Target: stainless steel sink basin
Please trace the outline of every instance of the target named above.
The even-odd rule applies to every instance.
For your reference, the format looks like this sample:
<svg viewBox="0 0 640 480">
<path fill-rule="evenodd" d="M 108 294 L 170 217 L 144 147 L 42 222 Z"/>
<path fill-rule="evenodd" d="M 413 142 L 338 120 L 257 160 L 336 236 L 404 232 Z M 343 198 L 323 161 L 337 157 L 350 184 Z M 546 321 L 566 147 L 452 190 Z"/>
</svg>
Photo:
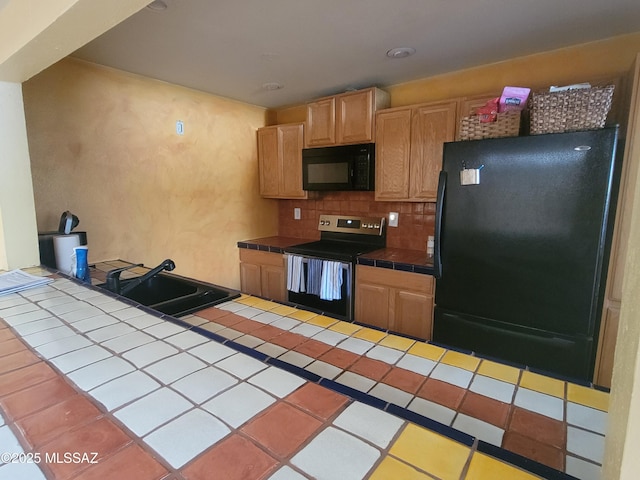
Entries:
<svg viewBox="0 0 640 480">
<path fill-rule="evenodd" d="M 178 317 L 186 315 L 240 296 L 239 292 L 210 284 L 174 275 L 160 273 L 128 291 L 123 296 L 143 305 L 163 313 Z M 125 288 L 127 284 L 132 282 L 136 279 L 129 279 L 120 281 L 121 288 Z M 105 287 L 107 284 L 102 284 L 98 287 Z"/>
</svg>

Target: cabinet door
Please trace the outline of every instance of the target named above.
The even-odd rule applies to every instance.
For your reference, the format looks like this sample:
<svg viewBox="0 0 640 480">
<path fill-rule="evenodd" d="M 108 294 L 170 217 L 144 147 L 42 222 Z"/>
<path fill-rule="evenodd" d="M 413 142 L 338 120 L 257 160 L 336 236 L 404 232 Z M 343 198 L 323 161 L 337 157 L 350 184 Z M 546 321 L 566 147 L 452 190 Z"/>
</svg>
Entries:
<svg viewBox="0 0 640 480">
<path fill-rule="evenodd" d="M 387 329 L 389 321 L 389 288 L 385 286 L 357 281 L 355 296 L 355 320 L 361 323 Z"/>
<path fill-rule="evenodd" d="M 262 296 L 277 301 L 284 302 L 286 299 L 286 283 L 284 269 L 284 263 L 281 267 L 266 265 L 261 267 Z"/>
<path fill-rule="evenodd" d="M 280 191 L 279 198 L 306 198 L 307 194 L 302 188 L 302 159 L 303 137 L 303 124 L 282 125 L 278 127 L 281 158 L 280 170 L 281 176 Z"/>
<path fill-rule="evenodd" d="M 354 143 L 368 143 L 373 142 L 374 104 L 374 89 L 368 89 L 368 90 L 338 95 L 336 108 L 337 110 L 337 143 L 341 144 Z"/>
<path fill-rule="evenodd" d="M 389 329 L 397 332 L 427 340 L 431 339 L 432 332 L 433 296 L 421 292 L 398 289 L 393 289 L 392 319 L 390 323 Z"/>
<path fill-rule="evenodd" d="M 261 281 L 261 270 L 260 265 L 251 263 L 241 262 L 240 265 L 241 292 L 252 295 L 262 296 Z"/>
<path fill-rule="evenodd" d="M 335 115 L 336 111 L 335 104 L 335 97 L 323 99 L 307 104 L 307 116 L 305 132 L 305 145 L 308 147 L 332 145 L 336 144 L 336 132 Z"/>
<path fill-rule="evenodd" d="M 438 177 L 442 166 L 443 150 L 444 142 L 453 141 L 455 134 L 457 102 L 445 102 L 425 106 L 414 109 L 413 114 L 411 132 L 411 163 L 409 200 L 416 201 L 435 201 L 437 192 Z"/>
<path fill-rule="evenodd" d="M 376 125 L 376 172 L 375 199 L 379 201 L 407 199 L 409 194 L 411 147 L 411 124 L 412 110 L 408 108 L 389 111 L 384 111 L 377 114 Z"/>
<path fill-rule="evenodd" d="M 279 146 L 279 134 L 277 128 L 272 127 L 258 129 L 258 152 L 259 170 L 260 192 L 261 196 L 276 197 L 279 195 L 280 171 Z"/>
<path fill-rule="evenodd" d="M 596 358 L 596 367 L 594 383 L 600 386 L 610 388 L 612 376 L 617 335 L 619 326 L 619 310 L 616 308 L 607 308 L 603 315 L 597 355 Z"/>
</svg>

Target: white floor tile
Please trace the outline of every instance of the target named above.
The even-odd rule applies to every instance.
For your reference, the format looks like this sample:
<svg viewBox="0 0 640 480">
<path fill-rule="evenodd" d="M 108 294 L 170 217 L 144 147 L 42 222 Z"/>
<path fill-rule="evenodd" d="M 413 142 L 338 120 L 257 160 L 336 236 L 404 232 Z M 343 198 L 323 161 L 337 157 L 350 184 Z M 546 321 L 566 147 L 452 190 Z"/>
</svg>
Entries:
<svg viewBox="0 0 640 480">
<path fill-rule="evenodd" d="M 296 333 L 307 337 L 311 337 L 319 333 L 324 330 L 324 329 L 315 325 L 310 324 L 306 323 L 302 323 L 291 330 L 292 333 Z"/>
<path fill-rule="evenodd" d="M 216 363 L 215 366 L 228 372 L 241 379 L 245 379 L 266 368 L 267 368 L 267 365 L 260 361 L 246 355 L 238 353 L 222 360 Z"/>
<path fill-rule="evenodd" d="M 192 331 L 185 331 L 175 335 L 165 338 L 165 341 L 185 350 L 209 341 L 205 336 L 199 334 Z"/>
<path fill-rule="evenodd" d="M 165 320 L 165 321 L 144 329 L 145 332 L 154 336 L 161 339 L 180 333 L 186 330 L 185 327 L 183 327 Z"/>
<path fill-rule="evenodd" d="M 582 459 L 576 458 L 570 455 L 566 455 L 566 467 L 565 471 L 566 473 L 582 480 L 601 480 L 601 466 L 588 462 Z"/>
<path fill-rule="evenodd" d="M 64 338 L 36 347 L 36 351 L 45 358 L 49 359 L 92 345 L 92 342 L 85 338 L 79 335 Z"/>
<path fill-rule="evenodd" d="M 14 327 L 15 331 L 21 336 L 24 336 L 43 331 L 52 328 L 61 326 L 65 325 L 61 321 L 54 317 L 43 319 L 19 325 Z"/>
<path fill-rule="evenodd" d="M 231 312 L 236 312 L 241 309 L 248 308 L 248 306 L 243 304 L 232 301 L 230 302 L 226 302 L 222 304 L 217 306 L 217 308 Z"/>
<path fill-rule="evenodd" d="M 0 311 L 0 317 L 2 317 L 8 325 L 14 327 L 21 324 L 33 321 L 51 317 L 51 313 L 45 310 L 40 309 L 36 306 L 28 304 L 35 308 L 23 313 L 12 315 L 7 315 L 4 311 Z"/>
<path fill-rule="evenodd" d="M 271 323 L 271 325 L 277 328 L 284 330 L 290 330 L 297 327 L 303 323 L 290 317 L 281 317 L 281 318 Z"/>
<path fill-rule="evenodd" d="M 359 439 L 335 428 L 329 427 L 316 436 L 311 442 L 292 458 L 291 463 L 314 478 L 321 480 L 331 480 L 335 479 L 346 480 L 362 480 L 380 456 L 380 451 Z"/>
<path fill-rule="evenodd" d="M 474 392 L 500 401 L 504 403 L 511 403 L 513 399 L 513 395 L 515 390 L 515 385 L 488 377 L 480 375 L 476 375 L 469 389 Z"/>
<path fill-rule="evenodd" d="M 288 351 L 278 358 L 278 359 L 301 368 L 304 368 L 315 360 L 311 357 L 298 352 L 292 351 Z"/>
<path fill-rule="evenodd" d="M 552 418 L 562 421 L 564 420 L 564 403 L 562 399 L 523 388 L 519 387 L 516 393 L 514 404 L 515 405 Z"/>
<path fill-rule="evenodd" d="M 606 432 L 608 416 L 606 412 L 601 411 L 571 402 L 567 402 L 567 423 L 604 435 Z"/>
<path fill-rule="evenodd" d="M 453 410 L 436 403 L 424 399 L 416 396 L 407 407 L 409 410 L 448 426 L 451 424 L 457 412 Z"/>
<path fill-rule="evenodd" d="M 366 356 L 370 358 L 382 361 L 391 365 L 394 365 L 404 354 L 404 352 L 380 345 L 377 345 L 372 348 L 366 352 Z"/>
<path fill-rule="evenodd" d="M 324 378 L 333 379 L 343 372 L 343 369 L 337 367 L 329 363 L 317 360 L 305 367 L 306 370 L 316 374 Z"/>
<path fill-rule="evenodd" d="M 120 407 L 127 403 L 142 397 L 160 387 L 160 384 L 148 375 L 140 371 L 134 371 L 121 377 L 117 378 L 94 389 L 90 393 L 94 398 L 100 402 L 110 411 Z"/>
<path fill-rule="evenodd" d="M 236 351 L 226 346 L 213 341 L 208 341 L 208 342 L 190 349 L 189 352 L 207 363 L 211 364 L 215 363 L 236 353 Z"/>
<path fill-rule="evenodd" d="M 165 384 L 169 384 L 196 371 L 206 367 L 206 364 L 197 358 L 183 351 L 182 353 L 166 358 L 144 368 L 144 370 Z"/>
<path fill-rule="evenodd" d="M 255 348 L 256 350 L 269 356 L 269 357 L 276 358 L 285 353 L 288 350 L 278 345 L 272 344 L 267 342 Z"/>
<path fill-rule="evenodd" d="M 360 339 L 350 337 L 343 341 L 338 344 L 337 346 L 342 349 L 347 350 L 351 352 L 356 354 L 361 355 L 371 349 L 374 345 L 373 343 Z"/>
<path fill-rule="evenodd" d="M 141 346 L 126 352 L 122 356 L 129 361 L 133 363 L 136 367 L 141 368 L 162 359 L 178 353 L 177 349 L 163 341 L 156 341 Z"/>
<path fill-rule="evenodd" d="M 144 438 L 144 441 L 163 457 L 173 468 L 179 468 L 227 435 L 231 431 L 228 427 L 209 413 L 196 409 L 188 412 L 158 429 Z"/>
<path fill-rule="evenodd" d="M 237 316 L 238 315 L 249 319 L 262 313 L 263 313 L 263 310 L 251 307 L 246 307 L 235 312 Z"/>
<path fill-rule="evenodd" d="M 124 322 L 138 329 L 142 330 L 150 327 L 165 322 L 160 318 L 155 316 L 147 313 L 143 315 L 127 319 Z"/>
<path fill-rule="evenodd" d="M 2 466 L 0 469 L 0 478 L 15 480 L 46 480 L 45 476 L 36 463 L 10 463 Z"/>
<path fill-rule="evenodd" d="M 115 416 L 137 435 L 143 436 L 167 421 L 178 416 L 194 406 L 183 397 L 165 387 L 155 391 L 115 412 Z"/>
<path fill-rule="evenodd" d="M 406 354 L 397 362 L 397 366 L 421 375 L 428 376 L 436 365 L 436 362 L 425 358 L 410 354 Z"/>
<path fill-rule="evenodd" d="M 176 390 L 195 403 L 200 404 L 236 384 L 238 380 L 227 373 L 214 367 L 206 367 L 180 379 L 172 384 L 171 387 Z"/>
<path fill-rule="evenodd" d="M 87 333 L 87 336 L 96 342 L 104 342 L 111 339 L 131 333 L 135 331 L 135 329 L 125 323 L 118 322 L 112 325 L 107 326 Z"/>
<path fill-rule="evenodd" d="M 113 313 L 122 309 L 129 308 L 129 305 L 123 302 L 117 300 L 108 301 L 100 304 L 98 307 L 107 313 Z"/>
<path fill-rule="evenodd" d="M 148 343 L 154 342 L 156 339 L 149 335 L 140 331 L 135 330 L 131 333 L 117 337 L 102 343 L 102 346 L 118 353 L 124 352 Z"/>
<path fill-rule="evenodd" d="M 456 429 L 473 436 L 481 440 L 496 446 L 501 446 L 504 433 L 504 430 L 491 424 L 463 414 L 458 414 L 452 425 Z"/>
<path fill-rule="evenodd" d="M 109 357 L 75 371 L 67 375 L 69 379 L 73 381 L 78 387 L 86 391 L 113 379 L 121 376 L 134 370 L 134 367 L 129 362 L 117 357 Z"/>
<path fill-rule="evenodd" d="M 61 326 L 46 330 L 22 337 L 22 339 L 32 347 L 35 348 L 38 346 L 46 344 L 63 338 L 78 335 L 72 329 L 66 326 Z"/>
<path fill-rule="evenodd" d="M 329 345 L 335 346 L 341 342 L 349 338 L 347 335 L 327 329 L 326 329 L 311 337 L 314 339 L 320 341 Z"/>
<path fill-rule="evenodd" d="M 276 471 L 273 475 L 269 477 L 269 480 L 306 480 L 308 478 L 300 474 L 288 466 L 285 466 Z"/>
<path fill-rule="evenodd" d="M 88 319 L 92 317 L 104 314 L 104 312 L 96 307 L 91 305 L 87 305 L 81 309 L 73 311 L 58 315 L 58 317 L 70 323 L 73 323 L 82 320 Z"/>
<path fill-rule="evenodd" d="M 73 323 L 73 327 L 79 331 L 84 333 L 111 325 L 119 322 L 117 319 L 100 311 L 102 313 L 99 315 L 93 316 L 84 320 L 79 320 Z"/>
<path fill-rule="evenodd" d="M 64 354 L 52 359 L 51 361 L 58 369 L 64 373 L 70 372 L 112 356 L 112 353 L 101 347 L 96 345 L 92 345 L 87 347 Z"/>
<path fill-rule="evenodd" d="M 378 383 L 375 387 L 368 392 L 370 395 L 390 403 L 403 407 L 407 406 L 413 397 L 413 395 L 395 387 L 390 386 L 383 383 Z"/>
<path fill-rule="evenodd" d="M 336 378 L 335 381 L 342 384 L 363 392 L 367 392 L 377 383 L 373 380 L 358 374 L 352 372 L 346 371 L 341 375 Z"/>
<path fill-rule="evenodd" d="M 36 311 L 41 311 L 42 309 L 37 305 L 29 302 L 25 302 L 11 307 L 0 309 L 0 316 L 7 321 L 10 325 L 14 325 L 12 322 L 13 317 Z M 51 316 L 50 312 L 45 312 L 47 317 Z"/>
<path fill-rule="evenodd" d="M 467 389 L 473 376 L 472 372 L 456 367 L 441 363 L 439 363 L 432 372 L 430 377 Z"/>
<path fill-rule="evenodd" d="M 126 320 L 147 314 L 142 310 L 138 308 L 132 307 L 129 307 L 116 311 L 111 314 L 119 320 Z"/>
<path fill-rule="evenodd" d="M 280 315 L 276 314 L 272 312 L 264 312 L 252 318 L 252 320 L 257 321 L 261 323 L 268 324 L 270 324 L 279 320 L 283 318 L 285 318 Z"/>
<path fill-rule="evenodd" d="M 370 406 L 359 402 L 355 402 L 350 405 L 334 420 L 333 424 L 349 432 L 370 442 L 383 449 L 387 448 L 398 431 L 404 423 L 401 419 Z"/>
<path fill-rule="evenodd" d="M 257 388 L 246 383 L 240 383 L 240 384 L 222 393 L 203 405 L 202 407 L 234 428 L 238 428 L 247 421 L 276 401 L 274 397 Z"/>
<path fill-rule="evenodd" d="M 269 367 L 255 375 L 248 380 L 251 384 L 255 385 L 280 398 L 284 397 L 291 393 L 306 383 L 304 379 L 283 370 L 273 367 Z"/>
<path fill-rule="evenodd" d="M 13 454 L 22 453 L 24 450 L 20 444 L 20 443 L 11 430 L 8 425 L 3 425 L 5 426 L 0 427 L 0 453 L 4 453 Z M 0 456 L 0 464 L 2 463 L 2 459 Z"/>
<path fill-rule="evenodd" d="M 568 425 L 567 430 L 567 451 L 570 452 L 599 464 L 602 464 L 604 451 L 605 436 L 585 431 Z"/>
</svg>

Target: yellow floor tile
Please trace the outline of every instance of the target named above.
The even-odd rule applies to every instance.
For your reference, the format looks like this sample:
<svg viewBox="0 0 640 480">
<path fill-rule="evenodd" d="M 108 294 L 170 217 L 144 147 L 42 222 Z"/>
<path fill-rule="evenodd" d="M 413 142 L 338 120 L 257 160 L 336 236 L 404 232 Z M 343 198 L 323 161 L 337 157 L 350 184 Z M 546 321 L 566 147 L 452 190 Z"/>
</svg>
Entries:
<svg viewBox="0 0 640 480">
<path fill-rule="evenodd" d="M 564 399 L 565 384 L 563 381 L 527 371 L 524 371 L 520 382 L 520 386 L 529 389 Z"/>
<path fill-rule="evenodd" d="M 247 295 L 247 296 L 244 295 L 234 300 L 238 303 L 240 303 L 248 306 L 252 306 L 261 301 L 263 300 L 259 298 Z"/>
<path fill-rule="evenodd" d="M 286 316 L 296 311 L 296 309 L 295 308 L 283 305 L 281 305 L 270 311 L 273 313 L 275 313 L 279 315 Z"/>
<path fill-rule="evenodd" d="M 475 452 L 472 458 L 467 475 L 465 476 L 465 480 L 494 480 L 498 479 L 519 480 L 533 480 L 541 478 L 529 473 L 521 470 L 481 453 Z"/>
<path fill-rule="evenodd" d="M 417 342 L 409 349 L 408 353 L 435 361 L 437 361 L 443 356 L 446 351 L 445 349 L 432 345 L 425 343 Z"/>
<path fill-rule="evenodd" d="M 396 335 L 388 335 L 383 339 L 381 340 L 379 344 L 388 347 L 398 350 L 405 351 L 409 350 L 416 340 L 414 340 Z"/>
<path fill-rule="evenodd" d="M 513 384 L 517 384 L 520 376 L 520 369 L 506 365 L 486 360 L 483 360 L 478 370 L 479 374 Z"/>
<path fill-rule="evenodd" d="M 412 467 L 391 457 L 387 456 L 369 478 L 371 480 L 388 480 L 392 479 L 405 480 L 431 480 L 432 478 L 416 470 Z"/>
<path fill-rule="evenodd" d="M 351 335 L 361 329 L 362 327 L 358 325 L 351 323 L 341 321 L 329 327 L 330 330 L 347 335 Z"/>
<path fill-rule="evenodd" d="M 458 480 L 470 454 L 470 448 L 464 445 L 431 431 L 413 424 L 409 424 L 390 449 L 390 454 L 428 473 L 444 480 L 453 479 Z"/>
<path fill-rule="evenodd" d="M 322 315 L 318 315 L 308 320 L 308 323 L 311 324 L 325 328 L 327 328 L 332 325 L 338 322 L 339 320 L 329 317 Z"/>
<path fill-rule="evenodd" d="M 287 315 L 288 317 L 293 318 L 300 321 L 305 322 L 314 317 L 318 316 L 318 314 L 309 311 L 303 310 L 295 310 L 295 311 Z"/>
<path fill-rule="evenodd" d="M 452 351 L 448 351 L 440 361 L 449 365 L 454 366 L 470 371 L 475 371 L 480 363 L 480 359 L 469 355 L 458 352 Z"/>
<path fill-rule="evenodd" d="M 368 328 L 365 327 L 358 331 L 352 336 L 375 343 L 376 343 L 383 339 L 387 334 L 381 331 Z"/>
<path fill-rule="evenodd" d="M 255 308 L 261 309 L 266 311 L 270 311 L 280 306 L 280 304 L 266 300 L 260 299 L 259 301 L 252 305 Z"/>
<path fill-rule="evenodd" d="M 594 408 L 603 411 L 607 412 L 609 407 L 609 394 L 601 391 L 569 383 L 567 391 L 567 400 L 576 403 Z"/>
</svg>

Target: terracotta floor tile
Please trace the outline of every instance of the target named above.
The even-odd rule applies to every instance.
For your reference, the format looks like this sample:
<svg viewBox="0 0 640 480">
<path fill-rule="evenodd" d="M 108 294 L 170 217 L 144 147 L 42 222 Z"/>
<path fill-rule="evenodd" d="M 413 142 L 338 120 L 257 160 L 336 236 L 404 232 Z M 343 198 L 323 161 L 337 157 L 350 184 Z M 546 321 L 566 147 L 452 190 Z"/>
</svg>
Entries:
<svg viewBox="0 0 640 480">
<path fill-rule="evenodd" d="M 389 373 L 381 380 L 384 383 L 410 393 L 415 394 L 426 380 L 424 376 L 408 370 L 398 367 L 393 367 Z"/>
<path fill-rule="evenodd" d="M 350 366 L 348 370 L 374 380 L 379 381 L 391 370 L 391 366 L 385 362 L 365 357 L 360 357 L 354 364 Z"/>
<path fill-rule="evenodd" d="M 435 379 L 429 378 L 416 394 L 420 397 L 440 404 L 452 409 L 457 410 L 461 403 L 466 390 L 460 387 Z"/>
<path fill-rule="evenodd" d="M 64 458 L 65 453 L 75 452 L 91 454 L 93 452 L 97 453 L 97 461 L 105 459 L 112 453 L 131 442 L 130 437 L 112 422 L 105 418 L 100 418 L 95 421 L 73 430 L 68 431 L 65 435 L 60 436 L 38 449 L 43 455 L 57 455 L 60 459 Z M 92 466 L 85 463 L 65 463 L 61 461 L 47 464 L 54 474 L 56 479 L 68 478 L 73 474 Z"/>
<path fill-rule="evenodd" d="M 0 397 L 4 396 L 53 378 L 57 378 L 58 374 L 50 366 L 43 362 L 39 362 L 20 369 L 16 370 L 0 375 Z"/>
<path fill-rule="evenodd" d="M 0 403 L 9 417 L 15 419 L 19 419 L 42 409 L 63 401 L 78 394 L 62 377 L 57 377 L 27 388 L 1 398 Z"/>
<path fill-rule="evenodd" d="M 67 400 L 53 405 L 21 419 L 17 423 L 23 432 L 27 440 L 33 447 L 38 447 L 73 428 L 87 422 L 100 416 L 102 413 L 94 404 L 82 395 L 74 395 Z"/>
<path fill-rule="evenodd" d="M 12 354 L 0 357 L 0 374 L 1 374 L 42 361 L 37 356 L 30 351 L 25 349 Z"/>
<path fill-rule="evenodd" d="M 564 470 L 564 456 L 562 451 L 547 444 L 542 443 L 514 432 L 506 432 L 503 439 L 502 448 L 524 456 L 528 458 L 559 470 Z"/>
<path fill-rule="evenodd" d="M 316 340 L 310 339 L 300 344 L 293 349 L 298 352 L 309 356 L 313 358 L 317 358 L 332 348 L 331 346 L 325 343 Z"/>
<path fill-rule="evenodd" d="M 245 333 L 249 333 L 263 326 L 265 324 L 248 319 L 244 320 L 233 325 L 233 329 Z"/>
<path fill-rule="evenodd" d="M 279 402 L 268 409 L 265 413 L 254 419 L 242 428 L 242 431 L 254 439 L 277 457 L 286 457 L 292 454 L 320 428 L 322 422 L 298 409 L 283 402 Z"/>
<path fill-rule="evenodd" d="M 3 356 L 15 353 L 27 349 L 23 342 L 16 338 L 10 338 L 12 339 L 5 340 L 0 342 L 0 356 Z"/>
<path fill-rule="evenodd" d="M 16 338 L 12 331 L 6 327 L 2 326 L 1 328 L 0 326 L 0 342 L 3 342 L 11 339 Z"/>
<path fill-rule="evenodd" d="M 512 415 L 508 427 L 508 431 L 515 432 L 540 442 L 559 448 L 564 449 L 566 445 L 566 424 L 557 420 L 536 413 L 525 409 L 514 406 Z"/>
<path fill-rule="evenodd" d="M 219 318 L 229 315 L 231 312 L 214 307 L 202 310 L 193 314 L 195 315 L 208 320 L 217 322 Z"/>
<path fill-rule="evenodd" d="M 116 479 L 157 480 L 162 478 L 169 472 L 149 454 L 136 444 L 132 444 L 103 460 L 98 465 L 94 465 L 73 479 L 75 480 L 99 480 Z"/>
<path fill-rule="evenodd" d="M 465 396 L 460 407 L 460 412 L 504 429 L 506 425 L 511 405 L 499 401 L 473 392 L 469 391 Z"/>
<path fill-rule="evenodd" d="M 282 334 L 283 332 L 282 330 L 277 328 L 270 325 L 262 325 L 261 327 L 251 332 L 252 335 L 262 339 L 266 341 L 269 341 L 275 337 Z"/>
<path fill-rule="evenodd" d="M 227 327 L 231 327 L 238 323 L 246 320 L 246 318 L 227 311 L 227 315 L 221 316 L 214 319 L 212 321 L 218 324 L 223 325 Z"/>
<path fill-rule="evenodd" d="M 275 337 L 270 340 L 271 343 L 275 344 L 287 349 L 291 349 L 307 340 L 307 337 L 297 334 L 286 331 Z"/>
<path fill-rule="evenodd" d="M 286 401 L 296 405 L 304 410 L 325 420 L 329 419 L 344 408 L 348 402 L 348 398 L 327 388 L 312 383 L 308 383 L 285 398 Z"/>
<path fill-rule="evenodd" d="M 211 480 L 214 473 L 216 478 L 228 480 L 256 480 L 266 478 L 268 474 L 276 469 L 278 461 L 253 444 L 250 440 L 237 434 L 233 434 L 206 452 L 181 471 L 188 480 Z"/>
<path fill-rule="evenodd" d="M 360 358 L 360 356 L 349 351 L 343 349 L 337 348 L 332 348 L 321 356 L 318 359 L 331 364 L 335 366 L 340 368 L 345 369 L 351 365 Z"/>
</svg>

